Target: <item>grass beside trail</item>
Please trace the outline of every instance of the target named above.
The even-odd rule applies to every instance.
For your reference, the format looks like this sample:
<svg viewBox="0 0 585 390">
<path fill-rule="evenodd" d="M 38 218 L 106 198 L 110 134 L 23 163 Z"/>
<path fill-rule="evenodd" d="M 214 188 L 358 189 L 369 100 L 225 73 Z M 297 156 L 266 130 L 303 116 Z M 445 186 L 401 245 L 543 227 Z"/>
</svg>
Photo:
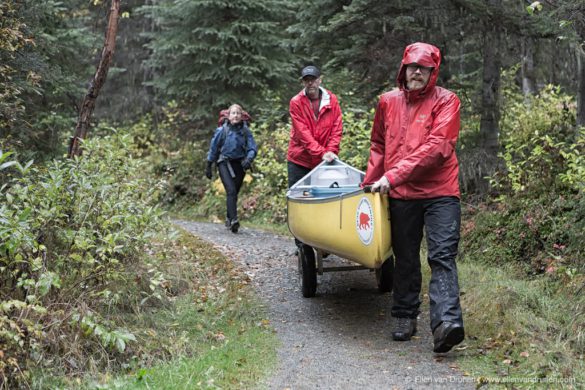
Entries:
<svg viewBox="0 0 585 390">
<path fill-rule="evenodd" d="M 585 385 L 585 365 L 583 360 L 585 349 L 585 296 L 582 292 L 583 278 L 569 277 L 562 286 L 552 281 L 545 275 L 529 280 L 522 278 L 512 266 L 497 268 L 468 261 L 460 261 L 458 265 L 466 334 L 465 344 L 460 348 L 461 358 L 457 361 L 465 374 L 473 377 L 478 384 L 496 385 L 508 388 L 557 388 L 578 389 Z"/>
<path fill-rule="evenodd" d="M 213 389 L 218 388 L 227 389 L 256 388 L 261 381 L 273 368 L 276 361 L 277 339 L 267 319 L 265 310 L 254 295 L 248 277 L 229 260 L 224 257 L 210 245 L 188 234 L 182 233 L 173 247 L 159 248 L 166 264 L 164 275 L 171 298 L 142 305 L 142 311 L 123 317 L 126 327 L 136 335 L 137 342 L 128 346 L 134 350 L 134 356 L 122 372 L 113 370 L 106 374 L 83 381 L 77 380 L 73 383 L 63 379 L 58 385 L 51 379 L 53 387 L 105 389 Z M 37 387 L 43 387 L 42 378 L 38 378 Z"/>
<path fill-rule="evenodd" d="M 512 266 L 498 268 L 468 259 L 459 259 L 457 264 L 466 337 L 464 342 L 447 354 L 453 358 L 451 364 L 479 388 L 532 389 L 585 389 L 585 276 L 568 274 L 564 282 L 553 281 L 545 274 L 532 279 L 522 278 L 522 272 Z M 429 310 L 428 287 L 430 276 L 430 268 L 428 264 L 424 239 L 421 254 L 423 310 Z"/>
</svg>

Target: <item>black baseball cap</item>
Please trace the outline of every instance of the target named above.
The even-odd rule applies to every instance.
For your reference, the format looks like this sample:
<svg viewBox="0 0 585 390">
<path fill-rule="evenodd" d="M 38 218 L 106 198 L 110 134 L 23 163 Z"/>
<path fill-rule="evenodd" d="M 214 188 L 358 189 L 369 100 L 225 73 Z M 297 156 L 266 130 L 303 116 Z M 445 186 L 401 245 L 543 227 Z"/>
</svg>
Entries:
<svg viewBox="0 0 585 390">
<path fill-rule="evenodd" d="M 318 78 L 320 76 L 320 72 L 318 68 L 315 66 L 311 65 L 303 68 L 301 72 L 301 79 L 302 79 L 308 76 L 312 76 L 316 78 Z"/>
</svg>

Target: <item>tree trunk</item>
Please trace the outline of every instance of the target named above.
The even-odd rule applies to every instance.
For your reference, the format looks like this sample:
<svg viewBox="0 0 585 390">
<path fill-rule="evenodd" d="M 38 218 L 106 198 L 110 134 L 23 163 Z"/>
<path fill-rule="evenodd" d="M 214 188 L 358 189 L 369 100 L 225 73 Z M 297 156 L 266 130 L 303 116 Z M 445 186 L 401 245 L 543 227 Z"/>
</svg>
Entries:
<svg viewBox="0 0 585 390">
<path fill-rule="evenodd" d="M 81 155 L 80 140 L 85 139 L 90 125 L 91 116 L 95 107 L 95 103 L 101 89 L 105 82 L 112 58 L 114 53 L 116 36 L 117 32 L 120 4 L 120 0 L 112 0 L 110 10 L 104 45 L 100 61 L 87 93 L 84 98 L 80 110 L 78 120 L 73 138 L 71 139 L 68 154 L 70 158 Z"/>
<path fill-rule="evenodd" d="M 530 37 L 523 37 L 522 42 L 522 67 L 521 71 L 522 81 L 522 90 L 525 97 L 536 94 L 536 86 L 534 64 L 534 39 Z"/>
<path fill-rule="evenodd" d="M 484 24 L 483 67 L 483 80 L 481 102 L 482 100 L 480 127 L 480 134 L 482 146 L 489 155 L 496 157 L 499 145 L 499 120 L 500 116 L 499 107 L 500 81 L 501 55 L 501 32 L 499 27 L 499 23 L 494 22 L 495 16 L 501 4 L 501 0 L 486 0 L 491 12 L 491 17 L 485 19 Z"/>
<path fill-rule="evenodd" d="M 577 129 L 585 126 L 585 53 L 578 43 L 576 46 L 576 52 L 578 72 L 577 74 L 578 78 L 577 105 Z"/>
</svg>

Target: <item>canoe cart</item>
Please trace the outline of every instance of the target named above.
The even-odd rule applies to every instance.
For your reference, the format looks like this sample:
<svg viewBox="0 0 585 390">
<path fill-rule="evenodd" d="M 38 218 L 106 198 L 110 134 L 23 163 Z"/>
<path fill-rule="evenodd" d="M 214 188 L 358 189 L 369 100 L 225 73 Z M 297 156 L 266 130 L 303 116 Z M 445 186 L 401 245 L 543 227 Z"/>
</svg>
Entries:
<svg viewBox="0 0 585 390">
<path fill-rule="evenodd" d="M 369 269 L 375 271 L 379 292 L 388 292 L 392 290 L 392 277 L 394 265 L 391 249 L 390 218 L 388 197 L 370 191 L 370 187 L 360 188 L 360 184 L 364 178 L 364 173 L 335 158 L 331 163 L 323 162 L 292 186 L 287 193 L 288 227 L 294 237 L 304 243 L 298 251 L 298 267 L 303 297 L 312 297 L 316 294 L 317 274 L 321 275 L 325 272 Z M 323 257 L 332 254 L 358 264 L 349 266 L 333 267 L 323 267 Z"/>
</svg>

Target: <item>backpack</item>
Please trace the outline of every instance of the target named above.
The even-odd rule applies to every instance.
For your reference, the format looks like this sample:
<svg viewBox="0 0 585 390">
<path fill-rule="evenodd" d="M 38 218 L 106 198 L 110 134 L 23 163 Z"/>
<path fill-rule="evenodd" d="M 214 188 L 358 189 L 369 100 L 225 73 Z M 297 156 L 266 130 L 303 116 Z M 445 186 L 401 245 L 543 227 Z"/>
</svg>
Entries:
<svg viewBox="0 0 585 390">
<path fill-rule="evenodd" d="M 229 109 L 224 109 L 219 112 L 219 114 L 218 127 L 222 126 L 227 120 L 228 122 L 229 114 Z M 249 123 L 247 124 L 251 123 L 252 119 L 250 115 L 245 111 L 242 110 L 242 121 Z"/>
</svg>

